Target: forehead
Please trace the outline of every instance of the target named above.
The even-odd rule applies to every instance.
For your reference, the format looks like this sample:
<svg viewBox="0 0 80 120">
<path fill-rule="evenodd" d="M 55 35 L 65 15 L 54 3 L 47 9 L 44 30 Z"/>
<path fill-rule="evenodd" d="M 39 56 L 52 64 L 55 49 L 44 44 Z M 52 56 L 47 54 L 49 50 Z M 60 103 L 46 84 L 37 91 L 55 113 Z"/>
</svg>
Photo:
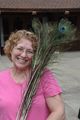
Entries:
<svg viewBox="0 0 80 120">
<path fill-rule="evenodd" d="M 32 42 L 30 40 L 23 38 L 22 38 L 17 42 L 17 46 L 19 46 L 27 48 L 31 48 L 32 50 Z"/>
</svg>

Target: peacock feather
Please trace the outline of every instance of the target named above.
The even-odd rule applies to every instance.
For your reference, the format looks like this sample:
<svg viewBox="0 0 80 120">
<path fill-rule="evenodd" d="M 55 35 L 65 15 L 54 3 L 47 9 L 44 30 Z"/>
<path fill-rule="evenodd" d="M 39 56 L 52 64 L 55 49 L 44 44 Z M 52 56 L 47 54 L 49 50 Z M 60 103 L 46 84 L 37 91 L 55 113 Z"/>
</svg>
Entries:
<svg viewBox="0 0 80 120">
<path fill-rule="evenodd" d="M 40 81 L 40 77 L 43 72 L 45 68 L 49 63 L 49 62 L 53 56 L 52 62 L 54 62 L 55 58 L 55 51 L 59 49 L 62 44 L 68 43 L 74 40 L 75 40 L 76 27 L 69 21 L 66 19 L 61 19 L 59 23 L 58 22 L 54 23 L 52 23 L 48 22 L 46 18 L 44 18 L 42 22 L 38 19 L 33 19 L 32 22 L 32 27 L 34 31 L 34 32 L 37 36 L 39 41 L 38 42 L 38 46 L 35 54 L 33 58 L 32 67 L 33 70 L 32 74 L 31 79 L 28 85 L 28 91 L 26 88 L 26 91 L 25 91 L 21 106 L 20 107 L 20 111 L 19 109 L 18 114 L 16 120 L 26 120 L 26 118 L 27 118 L 30 107 L 31 107 L 32 97 L 35 95 L 37 87 Z"/>
</svg>

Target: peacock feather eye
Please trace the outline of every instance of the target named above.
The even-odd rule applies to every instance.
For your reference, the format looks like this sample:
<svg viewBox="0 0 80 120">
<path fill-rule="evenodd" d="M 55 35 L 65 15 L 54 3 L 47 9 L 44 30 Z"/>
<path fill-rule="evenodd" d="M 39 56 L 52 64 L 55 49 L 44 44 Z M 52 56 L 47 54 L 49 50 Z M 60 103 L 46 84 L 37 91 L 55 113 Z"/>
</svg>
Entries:
<svg viewBox="0 0 80 120">
<path fill-rule="evenodd" d="M 59 23 L 58 28 L 59 32 L 63 34 L 68 35 L 70 31 L 71 33 L 72 30 L 72 25 L 70 21 L 66 19 L 61 19 Z"/>
<path fill-rule="evenodd" d="M 59 26 L 59 32 L 64 33 L 65 33 L 66 29 L 66 26 Z"/>
</svg>

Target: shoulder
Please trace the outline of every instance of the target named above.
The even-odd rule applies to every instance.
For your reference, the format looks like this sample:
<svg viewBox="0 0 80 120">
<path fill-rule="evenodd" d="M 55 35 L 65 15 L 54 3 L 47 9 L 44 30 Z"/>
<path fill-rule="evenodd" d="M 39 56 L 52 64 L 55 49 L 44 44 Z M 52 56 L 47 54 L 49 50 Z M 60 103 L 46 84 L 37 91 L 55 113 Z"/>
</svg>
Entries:
<svg viewBox="0 0 80 120">
<path fill-rule="evenodd" d="M 5 70 L 0 71 L 0 90 L 8 87 L 9 86 L 7 86 L 9 82 L 8 83 L 9 77 L 9 69 L 5 69 Z"/>
<path fill-rule="evenodd" d="M 9 68 L 5 69 L 0 71 L 0 75 L 1 75 L 8 72 L 9 70 Z"/>
<path fill-rule="evenodd" d="M 53 72 L 53 70 L 52 72 L 49 68 L 45 68 L 41 76 L 41 79 L 45 79 L 43 80 L 48 79 L 49 80 L 50 79 L 54 79 L 55 81 L 55 76 Z"/>
<path fill-rule="evenodd" d="M 62 91 L 61 87 L 59 86 L 58 81 L 55 76 L 53 72 L 51 70 L 47 69 L 45 69 L 41 77 L 41 83 L 44 93 L 46 97 L 49 96 L 53 96 L 61 93 Z"/>
<path fill-rule="evenodd" d="M 6 78 L 9 72 L 9 68 L 1 71 L 0 72 L 0 78 L 3 79 L 1 78 Z"/>
</svg>

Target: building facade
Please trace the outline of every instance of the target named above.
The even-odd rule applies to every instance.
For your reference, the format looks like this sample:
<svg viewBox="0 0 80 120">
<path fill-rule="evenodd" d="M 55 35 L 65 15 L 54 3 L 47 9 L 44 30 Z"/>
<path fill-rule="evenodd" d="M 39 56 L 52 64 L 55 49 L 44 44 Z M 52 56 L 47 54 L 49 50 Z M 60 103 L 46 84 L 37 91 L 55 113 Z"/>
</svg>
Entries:
<svg viewBox="0 0 80 120">
<path fill-rule="evenodd" d="M 61 19 L 62 18 L 67 18 L 72 21 L 72 23 L 76 25 L 79 31 L 80 29 L 80 0 L 50 0 L 43 1 L 45 0 L 38 0 L 40 1 L 34 0 L 16 0 L 0 0 L 0 52 L 1 56 L 3 53 L 3 49 L 5 41 L 7 40 L 11 32 L 21 29 L 26 29 L 30 30 L 31 26 L 32 19 L 35 17 L 39 17 L 41 20 L 43 17 L 47 17 L 49 21 L 57 21 Z M 80 40 L 78 39 L 74 44 L 73 42 L 72 50 L 80 50 Z"/>
</svg>

